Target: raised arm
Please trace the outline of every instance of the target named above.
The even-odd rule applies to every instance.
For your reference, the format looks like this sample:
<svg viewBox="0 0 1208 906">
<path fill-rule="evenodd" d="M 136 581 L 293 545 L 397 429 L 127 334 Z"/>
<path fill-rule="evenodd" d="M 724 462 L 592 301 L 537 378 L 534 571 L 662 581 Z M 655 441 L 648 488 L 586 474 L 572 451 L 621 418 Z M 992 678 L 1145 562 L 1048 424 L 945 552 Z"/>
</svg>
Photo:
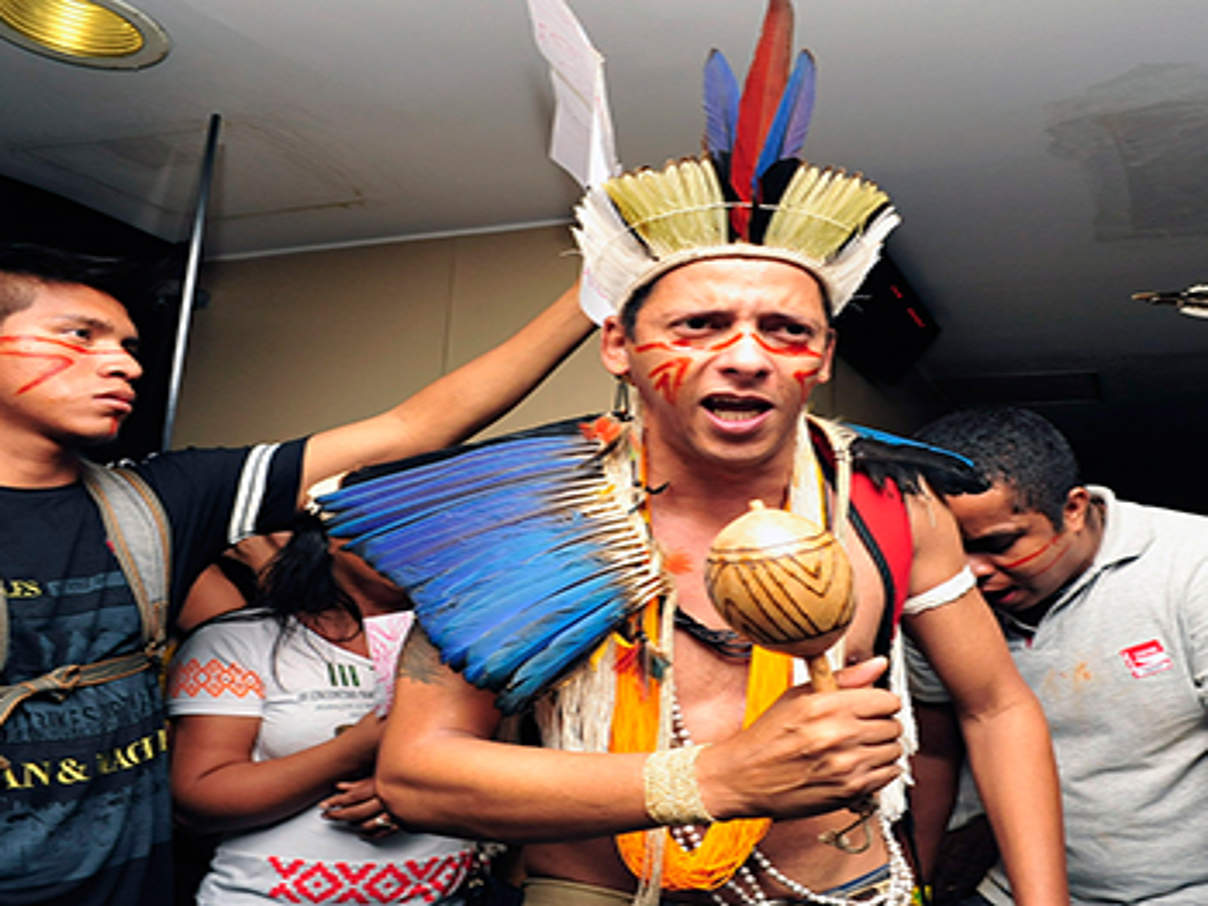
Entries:
<svg viewBox="0 0 1208 906">
<path fill-rule="evenodd" d="M 491 693 L 476 689 L 442 664 L 422 631 L 415 631 L 404 647 L 395 699 L 379 755 L 377 781 L 380 798 L 409 826 L 434 832 L 517 842 L 563 840 L 599 836 L 653 826 L 644 806 L 643 754 L 585 754 L 540 749 L 491 741 L 500 719 Z M 715 818 L 804 815 L 830 811 L 886 784 L 896 773 L 897 698 L 878 689 L 854 688 L 827 695 L 809 695 L 801 689 L 791 690 L 749 729 L 704 749 L 696 763 L 697 779 L 705 806 Z M 864 687 L 884 669 L 884 662 L 870 662 L 847 673 L 845 683 Z"/>
<path fill-rule="evenodd" d="M 988 606 L 974 588 L 956 600 L 906 619 L 906 626 L 952 695 L 975 781 L 997 839 L 1018 906 L 1064 906 L 1068 903 L 1059 786 L 1047 725 L 1039 704 L 1018 673 Z M 911 523 L 915 539 L 915 563 L 911 577 L 911 594 L 917 594 L 955 575 L 965 564 L 954 517 L 936 498 L 929 497 L 910 498 Z"/>
<path fill-rule="evenodd" d="M 318 433 L 308 440 L 303 462 L 302 491 L 324 477 L 358 467 L 398 459 L 447 446 L 462 440 L 488 424 L 519 402 L 594 329 L 579 307 L 577 282 L 527 325 L 503 343 L 444 376 L 391 409 L 373 417 Z"/>
</svg>

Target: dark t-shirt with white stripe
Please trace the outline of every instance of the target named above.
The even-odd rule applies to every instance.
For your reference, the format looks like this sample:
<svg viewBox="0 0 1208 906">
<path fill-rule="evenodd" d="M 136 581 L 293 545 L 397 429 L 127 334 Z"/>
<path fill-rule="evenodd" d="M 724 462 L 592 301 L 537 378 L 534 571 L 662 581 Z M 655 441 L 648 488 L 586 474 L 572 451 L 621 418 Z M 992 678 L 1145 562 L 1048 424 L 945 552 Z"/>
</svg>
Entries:
<svg viewBox="0 0 1208 906">
<path fill-rule="evenodd" d="M 163 703 L 156 673 L 146 671 L 111 683 L 76 690 L 61 703 L 42 696 L 23 702 L 0 732 L 0 902 L 141 906 L 171 903 L 170 805 Z M 35 677 L 64 664 L 94 662 L 140 649 L 142 629 L 134 598 L 107 544 L 99 514 L 81 483 L 37 490 L 0 488 L 0 568 L 10 619 L 9 657 L 1 679 L 6 685 Z M 171 612 L 175 615 L 197 574 L 229 545 L 250 534 L 285 527 L 295 510 L 304 440 L 239 449 L 187 450 L 158 455 L 133 466 L 160 496 L 172 528 Z"/>
</svg>

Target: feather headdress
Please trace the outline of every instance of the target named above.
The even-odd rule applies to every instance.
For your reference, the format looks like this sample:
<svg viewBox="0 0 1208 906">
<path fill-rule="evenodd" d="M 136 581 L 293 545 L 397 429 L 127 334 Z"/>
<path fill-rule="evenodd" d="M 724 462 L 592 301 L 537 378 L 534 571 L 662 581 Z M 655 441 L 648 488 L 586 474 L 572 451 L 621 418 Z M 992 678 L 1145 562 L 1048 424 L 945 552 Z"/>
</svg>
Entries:
<svg viewBox="0 0 1208 906">
<path fill-rule="evenodd" d="M 519 710 L 595 648 L 608 633 L 666 589 L 639 513 L 626 427 L 612 418 L 561 422 L 484 443 L 460 447 L 348 475 L 343 488 L 318 500 L 330 518 L 326 525 L 332 536 L 349 539 L 347 547 L 406 590 L 415 604 L 416 616 L 445 661 L 475 685 L 498 692 L 497 704 L 505 714 Z"/>
<path fill-rule="evenodd" d="M 813 165 L 799 158 L 814 104 L 815 68 L 811 54 L 803 49 L 793 63 L 791 52 L 793 17 L 790 0 L 769 0 L 760 40 L 742 92 L 723 54 L 713 49 L 705 63 L 704 102 L 706 115 L 705 152 L 699 157 L 670 162 L 661 170 L 637 169 L 589 188 L 577 207 L 574 236 L 585 258 L 585 272 L 594 289 L 618 311 L 633 293 L 667 271 L 694 260 L 732 256 L 773 258 L 802 266 L 821 282 L 834 315 L 847 303 L 877 259 L 883 241 L 900 220 L 883 191 L 860 175 Z"/>
</svg>

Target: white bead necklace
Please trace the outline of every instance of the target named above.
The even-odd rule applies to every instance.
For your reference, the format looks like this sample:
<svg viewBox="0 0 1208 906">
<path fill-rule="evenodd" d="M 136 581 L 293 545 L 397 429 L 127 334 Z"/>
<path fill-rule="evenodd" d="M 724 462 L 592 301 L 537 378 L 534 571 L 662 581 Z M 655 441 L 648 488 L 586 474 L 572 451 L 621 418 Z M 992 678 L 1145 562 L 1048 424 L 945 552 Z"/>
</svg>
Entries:
<svg viewBox="0 0 1208 906">
<path fill-rule="evenodd" d="M 749 865 L 752 861 L 759 870 L 801 899 L 824 906 L 907 906 L 911 901 L 914 884 L 914 879 L 886 818 L 878 811 L 878 824 L 889 854 L 889 883 L 886 889 L 871 899 L 855 900 L 815 892 L 784 874 L 756 847 L 752 848 L 751 856 L 724 885 L 724 889 L 735 895 L 744 906 L 759 906 L 770 902 Z M 687 852 L 695 851 L 703 842 L 701 831 L 694 825 L 668 828 L 674 842 Z M 678 746 L 692 745 L 692 739 L 684 721 L 678 699 L 672 699 L 671 708 L 673 743 Z M 716 906 L 730 906 L 717 890 L 709 892 Z"/>
</svg>

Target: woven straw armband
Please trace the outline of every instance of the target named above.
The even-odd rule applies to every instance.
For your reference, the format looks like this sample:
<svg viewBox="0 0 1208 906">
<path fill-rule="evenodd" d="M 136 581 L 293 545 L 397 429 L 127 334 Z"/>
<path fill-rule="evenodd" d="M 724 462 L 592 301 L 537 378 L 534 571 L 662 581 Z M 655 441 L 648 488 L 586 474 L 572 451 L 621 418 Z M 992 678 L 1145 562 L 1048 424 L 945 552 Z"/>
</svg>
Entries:
<svg viewBox="0 0 1208 906">
<path fill-rule="evenodd" d="M 714 819 L 704 804 L 696 778 L 696 761 L 704 745 L 699 744 L 653 752 L 646 758 L 643 771 L 645 808 L 648 815 L 657 825 L 678 826 L 713 823 Z"/>
</svg>

